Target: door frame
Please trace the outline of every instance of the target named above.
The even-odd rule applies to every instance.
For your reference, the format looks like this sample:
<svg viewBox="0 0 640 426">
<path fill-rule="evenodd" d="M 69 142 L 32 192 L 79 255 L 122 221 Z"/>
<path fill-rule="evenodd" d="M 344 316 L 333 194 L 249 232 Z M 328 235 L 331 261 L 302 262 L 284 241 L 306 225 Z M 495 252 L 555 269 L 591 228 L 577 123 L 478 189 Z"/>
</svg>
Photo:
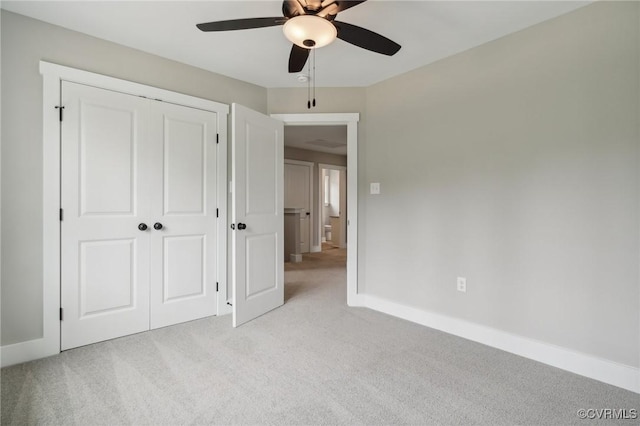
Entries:
<svg viewBox="0 0 640 426">
<path fill-rule="evenodd" d="M 336 170 L 341 172 L 345 172 L 345 177 L 347 172 L 347 167 L 322 163 L 318 163 L 318 175 L 319 181 L 322 181 L 322 170 L 325 169 L 332 170 Z M 342 215 L 340 220 L 341 228 L 340 230 L 341 234 L 341 247 L 344 242 L 344 248 L 348 248 L 347 240 L 348 236 L 346 234 L 347 229 L 346 222 Z M 323 232 L 324 230 L 323 225 L 321 222 L 322 218 L 321 215 L 318 225 L 317 231 L 321 237 Z M 324 182 L 320 182 L 319 191 L 319 205 L 323 205 L 322 194 L 321 195 L 323 183 Z M 348 201 L 347 203 L 347 216 L 348 214 Z M 342 201 L 342 194 L 339 195 Z M 348 189 L 347 192 L 347 200 L 348 198 Z M 320 215 L 322 213 L 318 212 Z M 347 182 L 348 185 L 348 179 Z"/>
<path fill-rule="evenodd" d="M 218 314 L 222 313 L 227 301 L 227 168 L 227 119 L 229 112 L 228 105 L 155 87 L 51 63 L 40 60 L 39 68 L 43 78 L 43 255 L 43 338 L 25 342 L 29 347 L 22 348 L 21 362 L 53 355 L 60 353 L 60 286 L 61 236 L 60 232 L 61 160 L 61 130 L 59 114 L 62 81 L 78 83 L 132 95 L 144 97 L 216 113 L 217 131 L 219 140 L 217 158 L 218 232 L 217 282 L 221 283 L 217 296 L 217 308 Z"/>
<path fill-rule="evenodd" d="M 302 166 L 305 166 L 309 168 L 309 185 L 308 190 L 310 207 L 309 210 L 310 215 L 309 216 L 309 252 L 319 251 L 319 247 L 314 246 L 312 242 L 313 230 L 314 217 L 315 217 L 313 205 L 313 196 L 314 164 L 313 162 L 297 160 L 288 159 L 284 158 L 284 164 L 290 164 Z"/>
<path fill-rule="evenodd" d="M 323 126 L 347 126 L 347 241 L 349 241 L 349 247 L 347 251 L 347 305 L 352 306 L 362 306 L 358 293 L 358 131 L 359 113 L 310 113 L 306 114 L 271 114 L 272 117 L 283 121 L 285 126 Z"/>
</svg>

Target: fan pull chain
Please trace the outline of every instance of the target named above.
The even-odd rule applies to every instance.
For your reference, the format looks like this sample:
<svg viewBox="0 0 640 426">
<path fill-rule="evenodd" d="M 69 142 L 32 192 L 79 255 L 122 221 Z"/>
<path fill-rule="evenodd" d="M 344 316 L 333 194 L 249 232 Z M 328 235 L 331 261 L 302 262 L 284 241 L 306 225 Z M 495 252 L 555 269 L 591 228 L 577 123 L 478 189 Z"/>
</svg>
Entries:
<svg viewBox="0 0 640 426">
<path fill-rule="evenodd" d="M 307 74 L 308 76 L 307 80 L 308 92 L 308 100 L 307 105 L 308 109 L 311 109 L 311 60 L 309 60 L 308 65 L 308 70 Z"/>
<path fill-rule="evenodd" d="M 316 88 L 316 55 L 315 53 L 316 49 L 313 49 L 313 95 L 313 99 L 312 106 L 315 107 L 316 105 L 316 100 L 315 96 Z"/>
</svg>

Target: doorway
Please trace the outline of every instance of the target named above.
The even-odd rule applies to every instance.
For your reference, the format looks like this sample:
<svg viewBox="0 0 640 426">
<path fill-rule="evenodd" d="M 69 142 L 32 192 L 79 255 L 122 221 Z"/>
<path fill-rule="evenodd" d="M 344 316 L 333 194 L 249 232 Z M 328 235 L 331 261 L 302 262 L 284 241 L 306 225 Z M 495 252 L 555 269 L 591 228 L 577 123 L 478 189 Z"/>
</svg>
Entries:
<svg viewBox="0 0 640 426">
<path fill-rule="evenodd" d="M 322 247 L 347 248 L 346 220 L 347 214 L 347 168 L 343 166 L 332 165 L 328 164 L 319 164 L 318 169 L 320 186 L 319 190 L 320 198 L 319 202 L 321 219 L 319 222 L 319 231 L 323 242 Z"/>
<path fill-rule="evenodd" d="M 358 129 L 359 113 L 319 113 L 317 114 L 272 114 L 272 117 L 283 121 L 285 126 L 345 126 L 347 142 L 346 189 L 347 197 L 346 202 L 345 241 L 351 241 L 347 254 L 347 305 L 352 306 L 362 306 L 358 294 L 358 272 L 357 268 L 358 250 L 357 244 L 358 228 L 357 224 L 358 208 L 358 163 L 357 159 L 358 147 Z M 318 246 L 312 248 L 312 251 L 319 251 L 321 242 L 320 227 L 314 227 Z"/>
</svg>

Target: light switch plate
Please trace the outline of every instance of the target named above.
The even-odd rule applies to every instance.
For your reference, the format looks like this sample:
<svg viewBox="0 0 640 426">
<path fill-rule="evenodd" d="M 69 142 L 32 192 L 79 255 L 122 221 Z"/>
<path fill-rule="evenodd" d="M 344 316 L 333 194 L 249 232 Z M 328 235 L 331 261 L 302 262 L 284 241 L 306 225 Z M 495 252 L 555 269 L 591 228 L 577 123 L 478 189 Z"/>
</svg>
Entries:
<svg viewBox="0 0 640 426">
<path fill-rule="evenodd" d="M 380 194 L 380 183 L 370 183 L 370 194 Z"/>
<path fill-rule="evenodd" d="M 457 290 L 461 292 L 466 292 L 466 278 L 464 277 L 457 277 Z"/>
</svg>

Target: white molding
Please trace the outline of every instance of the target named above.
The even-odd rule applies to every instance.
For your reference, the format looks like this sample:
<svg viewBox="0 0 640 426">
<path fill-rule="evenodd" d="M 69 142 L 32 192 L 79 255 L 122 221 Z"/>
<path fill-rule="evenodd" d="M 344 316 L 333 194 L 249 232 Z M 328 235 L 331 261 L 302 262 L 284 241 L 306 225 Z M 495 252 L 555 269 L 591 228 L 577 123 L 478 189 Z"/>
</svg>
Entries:
<svg viewBox="0 0 640 426">
<path fill-rule="evenodd" d="M 294 253 L 290 254 L 290 262 L 293 263 L 297 263 L 302 262 L 302 254 L 292 254 Z"/>
<path fill-rule="evenodd" d="M 227 185 L 228 179 L 228 142 L 227 127 L 228 113 L 216 113 L 217 122 L 218 142 L 216 146 L 218 150 L 217 155 L 217 197 L 218 205 L 217 238 L 218 244 L 217 249 L 218 253 L 217 260 L 217 280 L 218 285 L 217 302 L 217 314 L 218 316 L 232 313 L 232 308 L 227 304 L 228 298 L 228 273 L 227 269 L 228 243 L 228 221 L 227 217 L 228 207 L 228 189 Z"/>
<path fill-rule="evenodd" d="M 318 167 L 320 168 L 336 170 L 345 171 L 348 169 L 347 166 L 333 165 L 332 164 L 318 163 Z"/>
<path fill-rule="evenodd" d="M 60 188 L 60 122 L 54 106 L 60 106 L 61 96 L 61 78 L 54 69 L 46 70 L 42 68 L 45 63 L 41 62 L 41 71 L 43 78 L 43 277 L 43 335 L 41 344 L 32 344 L 33 340 L 23 344 L 26 346 L 16 346 L 16 353 L 24 355 L 23 362 L 34 359 L 32 350 L 41 349 L 39 358 L 54 355 L 60 352 L 60 323 L 59 319 L 60 299 L 60 229 L 59 214 L 61 193 Z M 22 352 L 23 347 L 29 348 Z"/>
<path fill-rule="evenodd" d="M 325 125 L 329 126 L 342 125 L 347 125 L 347 238 L 349 245 L 347 252 L 347 305 L 352 306 L 361 306 L 358 291 L 358 166 L 358 122 L 360 117 L 359 113 L 312 113 L 308 114 L 272 114 L 271 117 L 281 120 L 287 125 Z"/>
<path fill-rule="evenodd" d="M 4 368 L 9 366 L 26 362 L 42 358 L 49 355 L 54 355 L 59 352 L 49 353 L 49 343 L 42 338 L 19 343 L 2 346 L 0 358 L 1 360 L 0 367 Z"/>
<path fill-rule="evenodd" d="M 338 125 L 347 125 L 352 122 L 356 124 L 359 120 L 359 113 L 310 113 L 308 114 L 302 113 L 296 114 L 271 114 L 271 117 L 281 120 L 287 125 L 294 125 L 298 126 L 309 125 L 333 126 Z"/>
<path fill-rule="evenodd" d="M 224 114 L 229 114 L 229 106 L 225 104 L 220 103 L 210 100 L 155 87 L 107 76 L 100 74 L 51 63 L 44 61 L 40 61 L 40 73 L 45 76 L 55 76 L 60 80 L 89 85 L 136 96 L 142 96 L 162 101 Z"/>
<path fill-rule="evenodd" d="M 436 313 L 422 310 L 382 299 L 371 295 L 361 295 L 363 306 L 381 312 L 435 329 L 546 364 L 631 391 L 640 393 L 640 369 L 572 350 L 459 319 Z"/>
<path fill-rule="evenodd" d="M 307 166 L 311 168 L 315 165 L 314 164 L 313 162 L 299 160 L 289 159 L 285 158 L 284 161 L 285 163 L 292 164 Z"/>
<path fill-rule="evenodd" d="M 311 246 L 310 252 L 312 253 L 321 252 L 321 246 Z"/>
<path fill-rule="evenodd" d="M 220 246 L 225 248 L 219 252 L 218 265 L 225 265 L 218 269 L 218 282 L 226 282 L 226 225 L 227 205 L 226 190 L 227 118 L 230 106 L 213 101 L 158 88 L 46 62 L 40 60 L 40 72 L 43 77 L 43 334 L 42 338 L 2 347 L 2 366 L 33 360 L 60 353 L 60 324 L 59 319 L 60 297 L 60 224 L 59 219 L 60 197 L 60 122 L 55 107 L 60 105 L 62 80 L 149 98 L 217 113 L 218 129 L 220 136 L 218 166 L 220 222 L 219 228 Z M 222 305 L 226 309 L 226 287 L 223 285 L 223 294 L 219 294 L 218 308 Z"/>
</svg>

